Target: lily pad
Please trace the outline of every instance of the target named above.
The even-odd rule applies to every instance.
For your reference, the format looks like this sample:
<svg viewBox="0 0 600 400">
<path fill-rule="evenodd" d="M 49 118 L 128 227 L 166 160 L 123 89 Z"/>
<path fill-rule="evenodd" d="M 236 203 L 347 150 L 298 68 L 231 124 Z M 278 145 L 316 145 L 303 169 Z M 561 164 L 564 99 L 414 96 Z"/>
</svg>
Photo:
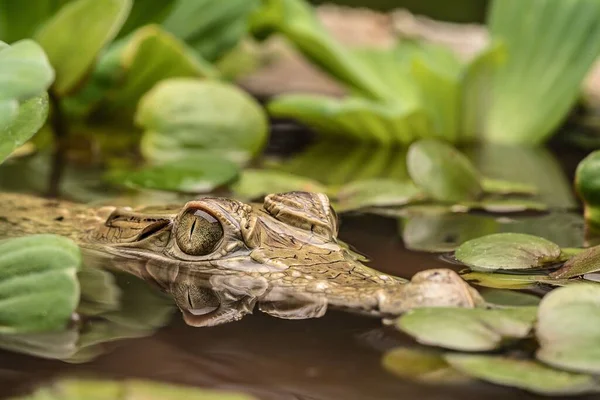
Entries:
<svg viewBox="0 0 600 400">
<path fill-rule="evenodd" d="M 236 164 L 221 157 L 203 152 L 193 159 L 182 159 L 158 165 L 144 167 L 138 170 L 131 171 L 127 170 L 113 170 L 107 175 L 107 179 L 115 184 L 134 189 L 150 189 L 190 193 L 205 193 L 233 181 L 238 176 L 239 168 Z"/>
<path fill-rule="evenodd" d="M 527 183 L 512 181 L 488 178 L 484 177 L 481 182 L 484 192 L 497 195 L 528 195 L 532 196 L 538 193 L 538 189 L 533 185 Z"/>
<path fill-rule="evenodd" d="M 326 193 L 326 187 L 317 182 L 307 178 L 279 171 L 252 169 L 244 169 L 239 178 L 231 187 L 235 195 L 244 199 L 253 200 L 270 193 L 280 193 L 292 191 L 305 191 Z"/>
<path fill-rule="evenodd" d="M 131 7 L 131 0 L 106 0 L 100 2 L 96 0 L 75 0 L 66 4 L 45 23 L 35 34 L 35 39 L 44 49 L 52 65 L 56 71 L 56 77 L 53 88 L 59 96 L 63 96 L 73 91 L 85 77 L 91 68 L 100 50 L 114 38 L 127 18 Z"/>
<path fill-rule="evenodd" d="M 78 246 L 68 238 L 52 235 L 33 235 L 0 241 L 0 333 L 5 334 L 50 332 L 65 328 L 77 306 L 80 290 L 76 275 L 81 263 L 81 255 Z"/>
<path fill-rule="evenodd" d="M 561 250 L 559 246 L 552 242 L 543 238 L 530 235 L 513 233 L 498 233 L 471 240 L 462 244 L 455 252 L 456 259 L 476 271 L 515 270 L 532 269 L 539 268 L 556 261 L 561 256 Z"/>
<path fill-rule="evenodd" d="M 399 318 L 397 325 L 399 329 L 415 338 L 419 343 L 456 350 L 467 351 L 488 351 L 497 349 L 510 339 L 520 339 L 529 335 L 536 317 L 537 307 L 523 307 L 496 309 L 432 308 L 421 308 L 413 310 Z"/>
<path fill-rule="evenodd" d="M 214 81 L 204 81 L 188 78 L 174 78 L 161 81 L 141 99 L 135 118 L 136 124 L 145 129 L 141 144 L 144 157 L 148 160 L 159 162 L 171 161 L 183 158 L 198 158 L 198 151 L 209 150 L 214 154 L 220 154 L 239 163 L 244 163 L 261 151 L 266 142 L 268 131 L 267 118 L 260 105 L 247 94 L 233 85 Z"/>
<path fill-rule="evenodd" d="M 546 204 L 530 199 L 508 198 L 485 198 L 480 201 L 463 201 L 451 206 L 451 212 L 462 212 L 464 213 L 472 211 L 485 211 L 491 213 L 505 214 L 516 213 L 521 213 L 527 211 L 545 211 L 549 208 Z"/>
<path fill-rule="evenodd" d="M 335 197 L 338 211 L 343 211 L 360 209 L 366 207 L 391 206 L 401 206 L 423 198 L 422 192 L 411 182 L 405 182 L 381 178 L 379 179 L 362 180 L 349 183 L 343 186 L 335 193 Z"/>
<path fill-rule="evenodd" d="M 384 356 L 382 361 L 384 368 L 393 374 L 401 378 L 415 380 L 426 383 L 462 383 L 470 379 L 466 376 L 459 373 L 450 366 L 444 359 L 442 354 L 428 349 L 399 347 L 387 352 Z"/>
<path fill-rule="evenodd" d="M 500 273 L 474 272 L 466 272 L 461 274 L 462 278 L 471 283 L 480 286 L 499 289 L 531 289 L 535 288 L 541 284 L 555 286 L 564 286 L 576 283 L 575 281 L 564 279 L 555 279 L 543 274 L 522 274 Z"/>
<path fill-rule="evenodd" d="M 480 290 L 480 293 L 486 302 L 491 304 L 510 307 L 531 306 L 535 306 L 539 305 L 541 298 L 535 295 L 528 293 L 510 290 L 488 289 Z"/>
<path fill-rule="evenodd" d="M 558 368 L 596 374 L 600 374 L 600 314 L 600 284 L 579 284 L 557 289 L 546 295 L 540 304 L 536 331 L 540 347 L 536 355 L 539 360 Z"/>
<path fill-rule="evenodd" d="M 595 246 L 584 250 L 568 260 L 560 269 L 550 274 L 551 277 L 559 279 L 563 278 L 566 279 L 600 271 L 600 246 Z"/>
<path fill-rule="evenodd" d="M 515 387 L 539 394 L 546 395 L 572 395 L 597 392 L 599 388 L 598 383 L 593 376 L 562 371 L 548 367 L 534 361 L 498 356 L 467 354 L 446 354 L 444 359 L 453 367 L 466 375 L 496 384 Z"/>
<path fill-rule="evenodd" d="M 467 158 L 451 146 L 440 141 L 429 139 L 425 139 L 412 144 L 409 149 L 407 157 L 408 170 L 412 180 L 432 198 L 440 201 L 455 202 L 466 200 L 476 200 L 483 192 L 480 175 Z"/>
</svg>

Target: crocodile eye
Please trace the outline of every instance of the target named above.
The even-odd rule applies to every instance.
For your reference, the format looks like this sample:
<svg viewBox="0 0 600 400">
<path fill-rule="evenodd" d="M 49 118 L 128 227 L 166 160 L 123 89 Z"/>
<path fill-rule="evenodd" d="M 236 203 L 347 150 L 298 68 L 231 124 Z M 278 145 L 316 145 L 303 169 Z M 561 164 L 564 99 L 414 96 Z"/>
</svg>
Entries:
<svg viewBox="0 0 600 400">
<path fill-rule="evenodd" d="M 190 210 L 182 215 L 179 221 L 176 234 L 176 243 L 185 254 L 197 256 L 206 255 L 212 252 L 223 237 L 223 228 L 219 221 L 213 216 L 202 210 L 194 209 L 196 210 Z"/>
</svg>

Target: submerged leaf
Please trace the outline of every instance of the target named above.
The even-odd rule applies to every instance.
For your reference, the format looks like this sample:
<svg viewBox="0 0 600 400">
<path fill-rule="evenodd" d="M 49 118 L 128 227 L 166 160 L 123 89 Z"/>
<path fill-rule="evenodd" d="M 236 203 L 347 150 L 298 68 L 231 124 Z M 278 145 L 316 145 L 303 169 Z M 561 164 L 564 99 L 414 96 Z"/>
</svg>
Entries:
<svg viewBox="0 0 600 400">
<path fill-rule="evenodd" d="M 515 387 L 543 395 L 573 395 L 594 392 L 598 391 L 598 384 L 594 377 L 588 375 L 571 373 L 550 368 L 534 361 L 517 359 L 501 356 L 475 355 L 454 353 L 445 355 L 445 359 L 450 365 L 466 375 L 496 384 Z"/>
<path fill-rule="evenodd" d="M 506 44 L 507 56 L 506 63 L 497 71 L 492 89 L 493 99 L 484 133 L 487 140 L 498 143 L 527 144 L 537 144 L 543 142 L 563 120 L 578 98 L 581 83 L 600 52 L 600 2 L 593 0 L 541 0 L 525 3 L 521 0 L 493 1 L 488 23 L 492 38 Z"/>
<path fill-rule="evenodd" d="M 137 124 L 145 129 L 142 141 L 142 152 L 146 159 L 157 162 L 173 161 L 182 158 L 194 158 L 198 152 L 206 150 L 225 156 L 239 163 L 246 162 L 261 151 L 267 138 L 268 129 L 266 115 L 259 105 L 246 93 L 230 84 L 186 78 L 175 78 L 162 81 L 143 97 L 139 104 L 135 119 Z"/>
<path fill-rule="evenodd" d="M 397 323 L 397 327 L 404 332 L 414 337 L 419 343 L 456 350 L 467 351 L 489 351 L 499 348 L 505 340 L 525 338 L 531 330 L 536 317 L 537 307 L 518 307 L 516 308 L 493 309 L 437 308 L 422 308 L 414 310 L 400 317 Z"/>
<path fill-rule="evenodd" d="M 284 95 L 270 102 L 268 106 L 269 113 L 274 117 L 295 119 L 313 129 L 322 135 L 334 138 L 344 138 L 354 141 L 363 141 L 372 142 L 384 145 L 399 144 L 408 144 L 421 137 L 426 136 L 429 128 L 426 115 L 419 108 L 402 106 L 396 103 L 382 103 L 367 99 L 355 97 L 349 97 L 342 100 L 318 95 L 301 95 Z"/>
<path fill-rule="evenodd" d="M 279 171 L 252 169 L 246 169 L 241 172 L 240 178 L 230 187 L 235 195 L 244 199 L 253 200 L 270 193 L 280 193 L 293 191 L 326 192 L 326 188 L 322 185 L 310 179 L 295 175 Z"/>
<path fill-rule="evenodd" d="M 49 332 L 64 329 L 67 325 L 78 303 L 80 290 L 76 275 L 81 263 L 80 251 L 77 245 L 67 238 L 53 235 L 34 235 L 0 241 L 0 333 L 4 334 Z"/>
<path fill-rule="evenodd" d="M 75 90 L 91 68 L 100 50 L 115 37 L 128 16 L 131 6 L 131 0 L 76 0 L 66 4 L 36 32 L 35 38 L 45 50 L 52 65 L 56 71 L 56 79 L 53 87 L 58 96 L 63 96 Z"/>
<path fill-rule="evenodd" d="M 224 185 L 234 180 L 238 175 L 239 167 L 234 163 L 217 155 L 206 153 L 198 153 L 195 158 L 182 159 L 152 166 L 147 166 L 135 171 L 119 170 L 111 171 L 106 178 L 113 183 L 136 189 L 151 189 L 192 193 L 206 193 L 217 187 Z"/>
<path fill-rule="evenodd" d="M 425 139 L 412 144 L 409 149 L 407 157 L 408 170 L 412 180 L 431 197 L 440 201 L 453 202 L 478 198 L 482 193 L 481 179 L 477 171 L 465 156 L 451 146 L 443 142 L 429 139 Z"/>
<path fill-rule="evenodd" d="M 557 368 L 596 374 L 600 374 L 600 311 L 600 286 L 596 284 L 580 284 L 557 289 L 545 296 L 540 305 L 536 330 L 540 348 L 537 353 L 538 359 Z"/>
<path fill-rule="evenodd" d="M 479 271 L 510 270 L 539 268 L 556 261 L 561 255 L 560 246 L 543 238 L 530 235 L 513 233 L 500 233 L 485 236 L 480 238 L 474 239 L 462 244 L 455 252 L 456 259 L 474 270 Z"/>
<path fill-rule="evenodd" d="M 384 356 L 382 362 L 385 369 L 397 376 L 401 378 L 416 380 L 420 382 L 431 383 L 456 383 L 468 381 L 469 378 L 459 373 L 450 366 L 444 359 L 442 354 L 427 349 L 399 347 L 387 352 Z"/>
</svg>

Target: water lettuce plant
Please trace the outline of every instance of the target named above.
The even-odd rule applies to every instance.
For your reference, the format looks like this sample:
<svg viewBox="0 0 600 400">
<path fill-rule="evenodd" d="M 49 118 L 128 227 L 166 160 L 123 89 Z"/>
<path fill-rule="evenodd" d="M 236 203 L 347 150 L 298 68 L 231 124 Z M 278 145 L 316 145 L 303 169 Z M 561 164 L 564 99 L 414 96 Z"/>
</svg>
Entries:
<svg viewBox="0 0 600 400">
<path fill-rule="evenodd" d="M 509 144 L 538 144 L 546 140 L 564 119 L 577 99 L 581 83 L 600 50 L 600 4 L 593 0 L 547 0 L 525 3 L 518 0 L 492 1 L 487 23 L 491 38 L 489 46 L 471 60 L 462 62 L 449 50 L 441 46 L 404 39 L 391 49 L 350 49 L 340 44 L 324 29 L 305 0 L 263 0 L 261 9 L 252 15 L 252 29 L 256 36 L 263 37 L 273 33 L 282 34 L 307 58 L 343 85 L 348 90 L 348 97 L 339 100 L 310 94 L 294 94 L 279 96 L 268 105 L 271 115 L 297 119 L 325 135 L 386 144 L 405 144 L 422 137 L 438 137 L 454 143 L 480 141 Z"/>
</svg>

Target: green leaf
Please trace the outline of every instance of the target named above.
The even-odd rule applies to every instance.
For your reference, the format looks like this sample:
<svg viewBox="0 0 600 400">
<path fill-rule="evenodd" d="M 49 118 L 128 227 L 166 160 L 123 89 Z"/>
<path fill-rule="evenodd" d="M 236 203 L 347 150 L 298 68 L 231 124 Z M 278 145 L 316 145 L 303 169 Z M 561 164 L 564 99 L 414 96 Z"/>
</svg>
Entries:
<svg viewBox="0 0 600 400">
<path fill-rule="evenodd" d="M 571 373 L 550 368 L 534 361 L 517 359 L 501 356 L 475 355 L 454 353 L 445 355 L 445 359 L 452 367 L 469 376 L 500 385 L 515 387 L 539 394 L 546 395 L 574 395 L 598 391 L 598 384 L 594 377 L 587 375 Z"/>
<path fill-rule="evenodd" d="M 489 289 L 484 289 L 479 292 L 487 303 L 497 305 L 510 307 L 531 306 L 535 306 L 539 305 L 541 298 L 535 295 L 523 292 L 509 290 Z"/>
<path fill-rule="evenodd" d="M 230 188 L 236 196 L 248 200 L 254 200 L 271 193 L 280 193 L 293 191 L 326 192 L 326 188 L 319 183 L 310 179 L 295 175 L 279 171 L 251 169 L 244 169 L 239 178 Z"/>
<path fill-rule="evenodd" d="M 532 196 L 538 193 L 538 191 L 536 187 L 530 184 L 524 183 L 483 177 L 481 183 L 485 193 L 497 195 L 527 195 Z"/>
<path fill-rule="evenodd" d="M 248 17 L 259 5 L 259 0 L 230 0 L 224 1 L 202 0 L 178 0 L 176 7 L 163 23 L 165 29 L 182 39 L 198 52 L 201 56 L 210 61 L 215 61 L 235 47 L 248 30 Z"/>
<path fill-rule="evenodd" d="M 334 39 L 321 24 L 315 15 L 310 5 L 305 0 L 263 0 L 261 8 L 251 16 L 251 28 L 255 35 L 261 36 L 275 32 L 282 34 L 306 57 L 333 77 L 364 96 L 374 99 L 384 99 L 393 97 L 393 93 L 383 80 L 378 77 L 361 59 Z"/>
<path fill-rule="evenodd" d="M 387 352 L 384 356 L 382 362 L 385 369 L 395 375 L 401 378 L 415 380 L 426 383 L 466 383 L 469 379 L 452 368 L 444 359 L 440 353 L 425 349 L 400 347 Z"/>
<path fill-rule="evenodd" d="M 532 144 L 543 143 L 565 118 L 577 99 L 581 84 L 600 51 L 600 3 L 595 0 L 542 0 L 523 4 L 522 0 L 493 1 L 488 23 L 493 40 L 504 42 L 508 56 L 505 64 L 496 74 L 492 88 L 494 95 L 485 130 L 485 138 L 494 143 Z"/>
<path fill-rule="evenodd" d="M 14 352 L 25 354 L 40 358 L 53 359 L 63 359 L 69 357 L 76 352 L 79 333 L 74 326 L 68 329 L 50 332 L 35 333 L 5 334 L 0 334 L 0 348 Z"/>
<path fill-rule="evenodd" d="M 123 26 L 119 31 L 118 38 L 124 37 L 138 28 L 144 25 L 157 23 L 161 23 L 171 12 L 175 3 L 181 3 L 181 1 L 175 0 L 134 0 L 130 12 L 126 21 Z"/>
<path fill-rule="evenodd" d="M 424 139 L 410 145 L 407 157 L 407 165 L 411 179 L 432 198 L 439 201 L 454 202 L 464 200 L 477 199 L 482 193 L 481 179 L 478 172 L 465 156 L 451 146 L 443 142 L 431 139 Z"/>
<path fill-rule="evenodd" d="M 540 348 L 536 354 L 538 359 L 557 368 L 596 374 L 600 374 L 600 349 L 598 345 L 600 338 L 600 286 L 596 284 L 578 284 L 554 290 L 544 297 L 540 305 L 536 330 Z"/>
<path fill-rule="evenodd" d="M 141 28 L 132 34 L 127 40 L 121 50 L 120 58 L 122 71 L 119 81 L 109 94 L 110 107 L 122 113 L 124 108 L 134 110 L 140 98 L 162 80 L 180 77 L 218 77 L 218 72 L 211 65 L 196 55 L 183 43 L 174 36 L 155 25 L 149 25 Z"/>
<path fill-rule="evenodd" d="M 538 201 L 528 199 L 514 198 L 485 198 L 479 201 L 462 201 L 452 206 L 451 211 L 456 212 L 485 211 L 489 213 L 509 214 L 510 213 L 519 213 L 527 211 L 547 211 L 548 209 L 547 205 Z"/>
<path fill-rule="evenodd" d="M 600 224 L 600 151 L 597 150 L 591 153 L 578 163 L 575 175 L 575 188 L 577 193 L 584 203 L 584 214 L 586 219 L 593 224 Z"/>
<path fill-rule="evenodd" d="M 571 284 L 575 284 L 576 282 L 563 279 L 554 279 L 542 274 L 521 274 L 499 273 L 473 272 L 461 273 L 461 277 L 472 284 L 485 287 L 500 289 L 533 289 L 541 284 L 557 286 L 565 286 Z"/>
<path fill-rule="evenodd" d="M 30 99 L 21 103 L 16 115 L 8 126 L 4 127 L 0 123 L 0 162 L 4 161 L 16 148 L 22 145 L 34 135 L 45 123 L 48 112 L 48 98 L 47 93 Z M 0 106 L 0 122 L 2 112 Z"/>
<path fill-rule="evenodd" d="M 556 261 L 561 255 L 560 247 L 554 243 L 543 238 L 530 235 L 513 233 L 499 233 L 481 237 L 464 243 L 456 250 L 455 255 L 456 259 L 474 270 L 487 272 L 498 270 L 514 270 L 539 268 Z"/>
<path fill-rule="evenodd" d="M 497 309 L 433 308 L 421 308 L 410 311 L 399 318 L 397 322 L 398 329 L 414 337 L 419 343 L 429 345 L 464 351 L 488 351 L 498 349 L 507 339 L 520 339 L 529 335 L 536 317 L 537 307 L 529 307 Z"/>
<path fill-rule="evenodd" d="M 196 152 L 196 157 L 168 162 L 152 166 L 147 166 L 135 171 L 121 170 L 112 170 L 106 178 L 111 182 L 125 187 L 137 189 L 150 189 L 191 193 L 206 193 L 217 187 L 222 186 L 234 180 L 238 175 L 239 167 L 234 163 L 215 154 Z"/>
<path fill-rule="evenodd" d="M 550 277 L 561 279 L 566 279 L 600 271 L 600 246 L 595 246 L 584 250 L 571 258 L 558 270 L 552 273 Z"/>
<path fill-rule="evenodd" d="M 407 108 L 396 103 L 382 103 L 363 98 L 351 97 L 341 100 L 319 95 L 284 95 L 275 99 L 268 104 L 268 111 L 273 117 L 294 119 L 312 128 L 322 135 L 332 138 L 342 138 L 354 141 L 374 142 L 382 145 L 407 144 L 428 134 L 428 123 L 427 118 L 423 111 L 415 107 Z"/>
<path fill-rule="evenodd" d="M 51 235 L 34 235 L 0 241 L 0 333 L 4 334 L 46 332 L 63 329 L 69 321 L 77 305 L 80 291 L 76 273 L 80 266 L 81 258 L 79 247 L 70 240 L 63 237 Z"/>
<path fill-rule="evenodd" d="M 31 1 L 9 0 L 0 0 L 0 39 L 8 43 L 12 43 L 19 40 L 32 37 L 37 27 L 52 15 L 59 7 L 71 0 L 37 0 Z"/>
<path fill-rule="evenodd" d="M 54 72 L 42 48 L 36 43 L 31 40 L 23 40 L 12 44 L 14 45 L 0 48 L 0 102 L 11 100 L 17 100 L 21 101 L 39 95 L 49 87 L 54 78 Z"/>
<path fill-rule="evenodd" d="M 74 91 L 90 70 L 100 50 L 115 37 L 128 16 L 131 6 L 131 0 L 76 0 L 66 4 L 48 21 L 36 32 L 35 38 L 45 50 L 52 65 L 56 71 L 56 78 L 53 88 L 57 95 L 63 96 Z"/>
<path fill-rule="evenodd" d="M 336 209 L 340 212 L 359 209 L 367 207 L 390 206 L 401 206 L 423 198 L 421 191 L 411 182 L 403 182 L 390 179 L 378 178 L 380 179 L 363 180 L 352 182 L 343 186 L 335 193 Z"/>
<path fill-rule="evenodd" d="M 244 163 L 261 151 L 266 142 L 268 129 L 266 116 L 260 106 L 249 95 L 232 85 L 224 83 L 182 78 L 173 78 L 161 82 L 145 95 L 140 102 L 135 118 L 136 124 L 145 129 L 142 141 L 142 153 L 147 160 L 160 162 L 185 158 L 193 158 L 198 152 L 207 150 L 225 155 L 239 163 Z"/>
<path fill-rule="evenodd" d="M 382 178 L 404 181 L 409 179 L 406 164 L 406 149 L 402 148 L 352 143 L 340 143 L 340 141 L 317 141 L 302 152 L 284 161 L 278 168 L 284 171 L 298 175 L 305 176 L 330 186 L 337 186 L 355 181 Z"/>
</svg>

